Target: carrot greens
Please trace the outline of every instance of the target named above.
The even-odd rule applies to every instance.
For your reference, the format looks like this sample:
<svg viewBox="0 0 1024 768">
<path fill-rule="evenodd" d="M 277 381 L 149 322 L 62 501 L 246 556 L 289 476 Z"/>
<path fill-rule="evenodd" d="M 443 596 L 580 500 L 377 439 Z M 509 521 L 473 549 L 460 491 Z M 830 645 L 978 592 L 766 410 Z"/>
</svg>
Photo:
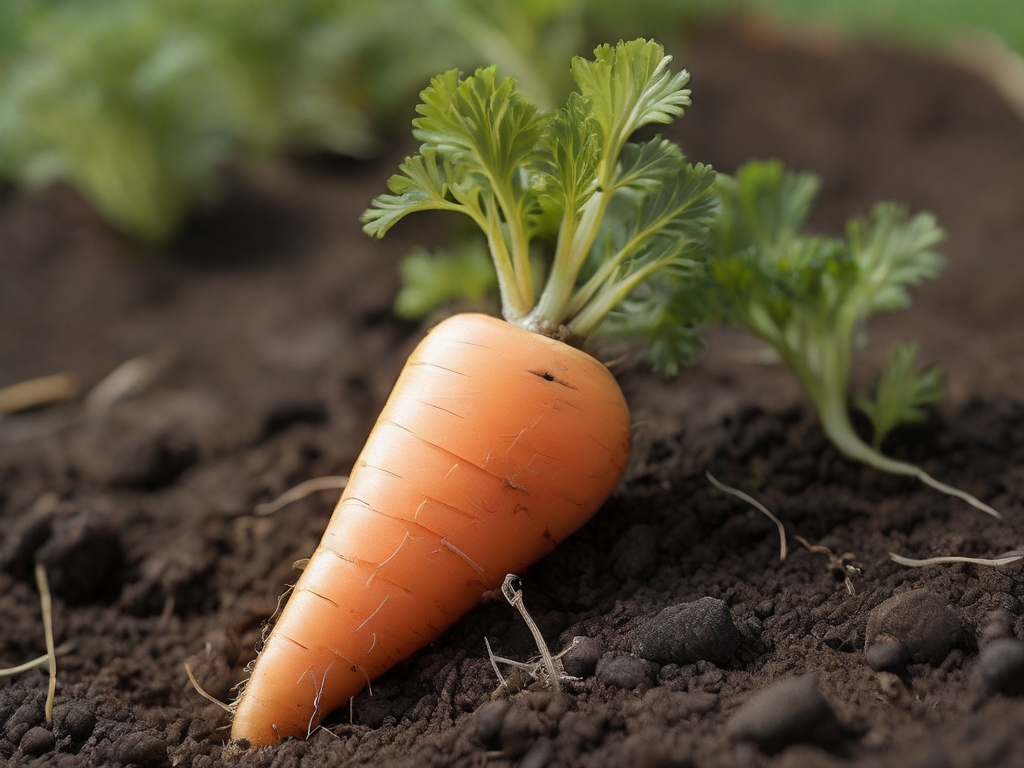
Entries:
<svg viewBox="0 0 1024 768">
<path fill-rule="evenodd" d="M 923 371 L 915 371 L 915 364 L 919 349 L 916 343 L 895 344 L 889 351 L 889 365 L 880 377 L 874 395 L 858 397 L 855 404 L 871 421 L 874 432 L 872 446 L 878 449 L 892 429 L 903 423 L 916 423 L 925 421 L 926 415 L 921 406 L 939 403 L 942 399 L 943 379 L 941 369 L 933 367 Z"/>
<path fill-rule="evenodd" d="M 454 301 L 466 300 L 471 304 L 480 304 L 497 286 L 493 267 L 486 251 L 486 246 L 474 238 L 456 244 L 450 248 L 432 253 L 420 248 L 413 250 L 399 265 L 402 287 L 395 300 L 394 311 L 398 316 L 409 319 L 423 318 L 436 308 Z"/>
<path fill-rule="evenodd" d="M 877 428 L 875 448 L 861 440 L 851 423 L 847 404 L 854 338 L 870 314 L 904 308 L 911 302 L 907 288 L 938 275 L 943 261 L 935 249 L 944 237 L 933 216 L 922 212 L 911 217 L 903 207 L 887 203 L 877 205 L 868 216 L 848 222 L 845 240 L 801 234 L 819 185 L 814 175 L 789 172 L 777 161 L 747 163 L 734 177 L 720 176 L 715 188 L 723 206 L 712 228 L 715 251 L 709 268 L 720 290 L 720 311 L 725 318 L 742 325 L 774 347 L 799 378 L 819 414 L 826 435 L 843 455 L 884 471 L 915 477 L 939 491 L 961 498 L 977 508 L 998 517 L 997 511 L 968 494 L 937 481 L 917 466 L 882 455 L 876 447 L 896 422 L 918 418 L 918 405 L 935 400 L 936 374 L 912 375 L 913 353 L 897 351 L 875 397 L 865 409 Z"/>
<path fill-rule="evenodd" d="M 455 69 L 434 78 L 422 95 L 413 133 L 423 144 L 389 181 L 390 194 L 380 195 L 363 217 L 365 232 L 380 238 L 407 213 L 428 209 L 457 211 L 470 217 L 485 234 L 495 268 L 505 319 L 526 329 L 577 343 L 594 334 L 618 305 L 627 300 L 648 311 L 658 306 L 658 281 L 700 271 L 707 228 L 718 205 L 711 191 L 715 176 L 710 166 L 688 164 L 678 146 L 658 136 L 644 143 L 628 142 L 631 135 L 644 125 L 668 123 L 690 103 L 686 72 L 671 73 L 662 46 L 650 41 L 638 40 L 597 47 L 594 60 L 574 59 L 571 72 L 580 90 L 570 96 L 565 107 L 551 113 L 542 112 L 517 90 L 515 78 L 500 78 L 492 66 L 463 79 Z M 538 247 L 545 255 L 546 272 L 540 286 L 534 279 L 530 253 Z M 662 352 L 668 360 L 682 359 L 692 351 L 692 344 L 671 344 Z"/>
</svg>

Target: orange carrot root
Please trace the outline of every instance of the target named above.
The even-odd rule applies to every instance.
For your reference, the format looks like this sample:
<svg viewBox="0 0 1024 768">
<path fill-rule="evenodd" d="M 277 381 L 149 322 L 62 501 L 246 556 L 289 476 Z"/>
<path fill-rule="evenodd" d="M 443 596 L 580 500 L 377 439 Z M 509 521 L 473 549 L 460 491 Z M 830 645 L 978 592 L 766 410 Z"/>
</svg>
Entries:
<svg viewBox="0 0 1024 768">
<path fill-rule="evenodd" d="M 629 455 L 630 419 L 622 393 L 607 368 L 581 350 L 484 315 L 458 315 L 438 325 L 412 354 L 358 460 L 327 529 L 259 657 L 236 710 L 232 737 L 263 746 L 286 736 L 306 737 L 328 713 L 344 704 L 388 668 L 430 642 L 481 601 L 481 594 L 500 587 L 506 574 L 521 571 L 546 554 L 589 519 L 610 494 L 624 470 Z"/>
</svg>

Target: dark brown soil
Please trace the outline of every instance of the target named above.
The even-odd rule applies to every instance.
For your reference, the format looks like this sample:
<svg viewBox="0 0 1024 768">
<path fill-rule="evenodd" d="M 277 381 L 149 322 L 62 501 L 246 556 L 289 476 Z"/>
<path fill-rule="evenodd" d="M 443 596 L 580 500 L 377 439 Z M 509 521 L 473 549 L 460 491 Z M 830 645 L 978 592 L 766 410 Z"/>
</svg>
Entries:
<svg viewBox="0 0 1024 768">
<path fill-rule="evenodd" d="M 228 700 L 299 560 L 311 553 L 331 512 L 330 493 L 308 498 L 264 519 L 252 516 L 253 506 L 312 476 L 346 473 L 420 330 L 391 317 L 395 261 L 414 243 L 438 243 L 448 222 L 426 216 L 376 244 L 361 234 L 356 217 L 382 186 L 400 152 L 373 164 L 298 162 L 234 181 L 228 203 L 201 216 L 167 253 L 148 253 L 110 234 L 68 190 L 0 195 L 0 386 L 66 369 L 91 386 L 126 359 L 170 344 L 178 360 L 148 391 L 92 418 L 77 404 L 0 421 L 0 666 L 17 664 L 46 651 L 31 567 L 34 554 L 46 564 L 55 590 L 54 617 L 59 669 L 54 725 L 42 722 L 46 677 L 40 669 L 0 681 L 0 756 L 12 765 L 467 766 L 1007 766 L 1024 764 L 1024 700 L 979 685 L 978 666 L 1001 681 L 999 663 L 979 661 L 996 637 L 1024 633 L 1022 566 L 902 568 L 887 554 L 992 556 L 1021 546 L 1024 521 L 1024 126 L 985 83 L 940 61 L 863 47 L 808 48 L 735 28 L 707 34 L 680 58 L 693 74 L 694 107 L 672 132 L 691 156 L 729 171 L 751 156 L 773 156 L 823 175 L 825 192 L 813 226 L 829 233 L 880 198 L 934 211 L 949 231 L 946 276 L 917 292 L 914 309 L 873 322 L 857 375 L 863 383 L 877 372 L 889 341 L 913 337 L 948 373 L 948 399 L 924 426 L 896 432 L 884 447 L 1001 508 L 1003 523 L 918 485 L 851 464 L 828 446 L 787 370 L 750 363 L 752 344 L 735 330 L 712 330 L 708 356 L 676 381 L 665 382 L 630 362 L 616 368 L 636 421 L 633 459 L 623 483 L 594 521 L 522 577 L 526 602 L 556 650 L 583 634 L 617 655 L 632 651 L 634 630 L 668 606 L 716 597 L 729 607 L 737 649 L 717 664 L 689 659 L 662 667 L 609 662 L 562 698 L 538 687 L 481 710 L 496 689 L 483 638 L 502 655 L 526 660 L 534 651 L 523 623 L 504 602 L 485 605 L 328 720 L 311 738 L 227 759 L 228 714 L 197 696 L 183 671 L 186 658 L 209 693 Z M 766 519 L 708 485 L 705 469 L 764 500 L 794 533 L 845 558 L 851 572 L 797 545 L 780 564 L 776 531 Z M 891 597 L 925 587 L 932 595 L 876 611 L 869 639 L 869 613 Z M 789 674 L 815 672 L 823 701 L 806 678 L 752 698 Z"/>
</svg>

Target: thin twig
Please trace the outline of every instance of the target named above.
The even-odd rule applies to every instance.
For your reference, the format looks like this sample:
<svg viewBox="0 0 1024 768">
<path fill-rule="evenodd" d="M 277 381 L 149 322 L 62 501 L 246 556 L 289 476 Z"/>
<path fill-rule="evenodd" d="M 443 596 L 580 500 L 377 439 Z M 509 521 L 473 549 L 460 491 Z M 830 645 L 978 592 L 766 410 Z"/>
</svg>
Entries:
<svg viewBox="0 0 1024 768">
<path fill-rule="evenodd" d="M 140 393 L 149 387 L 173 362 L 178 354 L 171 346 L 164 346 L 152 352 L 132 358 L 119 365 L 91 389 L 85 399 L 84 405 L 87 412 L 95 414 L 104 412 L 117 402 L 127 397 Z"/>
<path fill-rule="evenodd" d="M 80 389 L 78 377 L 70 373 L 61 373 L 37 378 L 0 388 L 0 415 L 9 414 L 53 404 L 71 401 L 78 397 Z"/>
<path fill-rule="evenodd" d="M 183 664 L 187 674 L 195 690 L 204 698 L 230 713 L 234 712 L 231 706 L 222 702 L 204 690 L 197 681 L 187 659 Z"/>
<path fill-rule="evenodd" d="M 923 567 L 940 564 L 965 563 L 986 566 L 996 567 L 1016 562 L 1024 558 L 1024 551 L 1013 551 L 999 557 L 990 559 L 955 556 L 943 556 L 921 559 L 906 558 L 890 551 L 890 558 L 898 564 L 908 567 Z"/>
<path fill-rule="evenodd" d="M 762 504 L 752 497 L 744 492 L 740 490 L 722 483 L 712 476 L 710 472 L 706 471 L 705 473 L 708 480 L 718 489 L 742 499 L 756 508 L 769 518 L 778 528 L 780 539 L 780 562 L 786 559 L 788 552 L 785 528 L 782 522 Z"/>
<path fill-rule="evenodd" d="M 254 515 L 259 516 L 266 516 L 274 513 L 282 508 L 315 492 L 326 490 L 339 490 L 344 489 L 348 481 L 348 476 L 324 476 L 305 481 L 286 491 L 273 501 L 259 504 L 254 509 Z"/>
<path fill-rule="evenodd" d="M 519 611 L 531 632 L 540 653 L 544 665 L 548 673 L 552 688 L 556 692 L 561 692 L 561 686 L 554 662 L 541 633 L 536 624 L 524 606 L 522 591 L 517 589 L 514 585 L 519 579 L 515 574 L 507 574 L 502 586 L 502 592 L 508 602 Z"/>
<path fill-rule="evenodd" d="M 40 596 L 45 641 L 49 660 L 49 682 L 45 708 L 46 722 L 51 724 L 56 684 L 56 658 L 52 625 L 52 609 L 51 596 L 44 566 L 38 561 L 35 565 L 35 577 Z"/>
<path fill-rule="evenodd" d="M 854 596 L 856 592 L 852 577 L 861 574 L 861 569 L 847 559 L 853 556 L 848 553 L 838 558 L 829 547 L 818 545 L 812 545 L 805 539 L 798 535 L 793 537 L 806 549 L 811 553 L 827 555 L 830 559 L 828 568 L 835 573 L 837 571 L 842 575 L 847 592 L 850 596 Z"/>
<path fill-rule="evenodd" d="M 804 538 L 798 535 L 793 537 L 806 549 L 811 553 L 822 554 L 826 554 L 831 558 L 835 559 L 835 556 L 831 549 L 825 546 L 819 545 L 812 545 Z"/>
</svg>

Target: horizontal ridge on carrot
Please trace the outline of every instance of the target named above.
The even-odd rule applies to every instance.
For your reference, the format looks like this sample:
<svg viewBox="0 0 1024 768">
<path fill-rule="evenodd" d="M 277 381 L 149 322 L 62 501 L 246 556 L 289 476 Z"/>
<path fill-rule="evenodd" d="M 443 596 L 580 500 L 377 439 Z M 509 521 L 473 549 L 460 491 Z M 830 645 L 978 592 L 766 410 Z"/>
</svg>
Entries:
<svg viewBox="0 0 1024 768">
<path fill-rule="evenodd" d="M 607 368 L 580 348 L 594 334 L 629 328 L 629 313 L 641 313 L 645 329 L 659 328 L 652 315 L 671 313 L 671 332 L 645 334 L 661 363 L 673 364 L 693 349 L 685 305 L 665 306 L 662 283 L 678 284 L 702 274 L 702 249 L 715 208 L 710 167 L 688 164 L 676 145 L 659 137 L 641 144 L 627 141 L 635 130 L 650 123 L 669 123 L 689 102 L 686 71 L 672 74 L 660 44 L 638 40 L 597 48 L 594 60 L 574 59 L 571 69 L 579 87 L 562 110 L 543 114 L 517 92 L 514 78 L 498 78 L 492 66 L 464 79 L 454 70 L 434 78 L 422 95 L 413 134 L 423 143 L 363 217 L 365 231 L 378 238 L 407 213 L 434 208 L 465 213 L 484 230 L 496 269 L 505 320 L 474 314 L 455 315 L 435 327 L 411 355 L 353 470 L 325 533 L 260 654 L 236 707 L 232 738 L 264 746 L 287 736 L 305 737 L 329 714 L 398 662 L 438 637 L 511 572 L 521 572 L 590 519 L 614 489 L 629 457 L 630 419 L 623 395 Z M 539 246 L 548 253 L 546 281 L 535 290 L 531 259 Z"/>
</svg>

